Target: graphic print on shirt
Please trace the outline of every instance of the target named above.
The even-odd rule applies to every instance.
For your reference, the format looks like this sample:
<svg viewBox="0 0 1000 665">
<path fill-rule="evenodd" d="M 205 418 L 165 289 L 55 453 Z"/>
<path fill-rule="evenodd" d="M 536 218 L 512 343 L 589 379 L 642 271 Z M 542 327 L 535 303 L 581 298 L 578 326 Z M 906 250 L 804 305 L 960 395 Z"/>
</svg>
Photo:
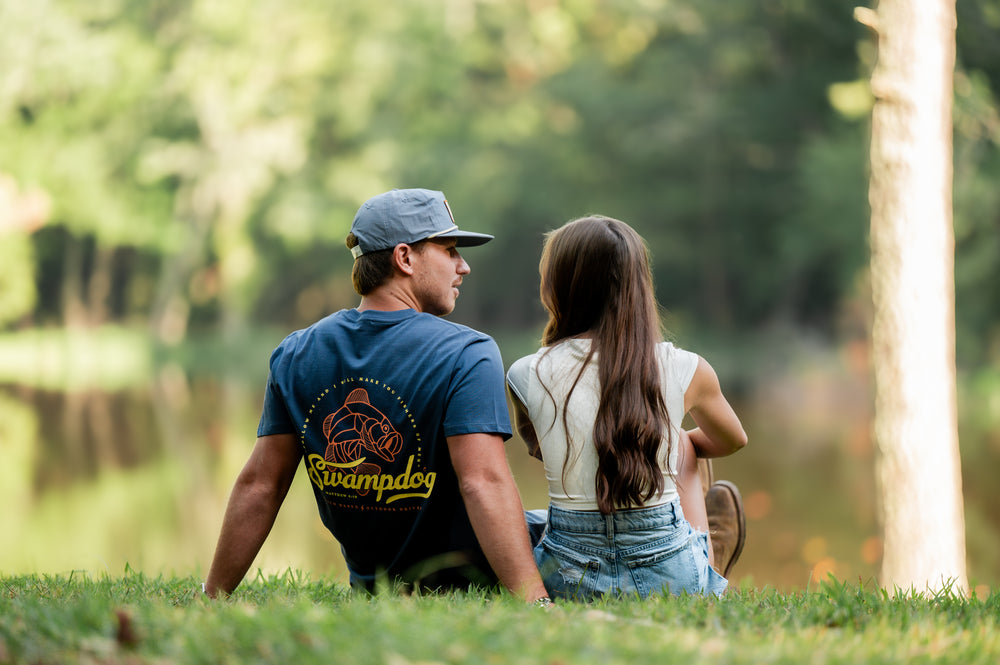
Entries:
<svg viewBox="0 0 1000 665">
<path fill-rule="evenodd" d="M 339 464 L 349 464 L 358 459 L 364 459 L 365 451 L 375 454 L 387 461 L 392 462 L 402 446 L 402 439 L 384 414 L 370 404 L 367 391 L 363 388 L 357 388 L 349 394 L 343 406 L 325 418 L 323 424 L 323 432 L 328 442 L 324 457 L 327 462 Z M 380 476 L 381 468 L 377 463 L 361 462 L 349 467 L 354 474 Z M 368 494 L 370 487 L 355 487 L 359 495 Z"/>
<path fill-rule="evenodd" d="M 310 480 L 325 496 L 328 503 L 342 507 L 396 511 L 413 509 L 412 502 L 395 503 L 405 499 L 422 499 L 431 496 L 437 473 L 428 472 L 422 461 L 421 437 L 407 405 L 394 389 L 375 379 L 353 378 L 341 380 L 333 389 L 326 389 L 314 400 L 300 434 L 306 450 L 306 464 Z M 318 431 L 310 429 L 317 421 L 320 425 Z"/>
</svg>

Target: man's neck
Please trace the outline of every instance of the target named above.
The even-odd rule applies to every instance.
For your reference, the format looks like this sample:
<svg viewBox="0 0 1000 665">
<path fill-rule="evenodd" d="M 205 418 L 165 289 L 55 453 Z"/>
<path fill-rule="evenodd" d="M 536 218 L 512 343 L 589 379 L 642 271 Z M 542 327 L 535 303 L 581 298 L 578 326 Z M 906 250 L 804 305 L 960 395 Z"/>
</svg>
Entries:
<svg viewBox="0 0 1000 665">
<path fill-rule="evenodd" d="M 363 297 L 357 308 L 358 311 L 374 310 L 379 311 L 398 311 L 408 309 L 413 309 L 417 311 L 422 311 L 415 299 L 412 295 L 400 289 L 389 286 L 384 286 Z"/>
</svg>

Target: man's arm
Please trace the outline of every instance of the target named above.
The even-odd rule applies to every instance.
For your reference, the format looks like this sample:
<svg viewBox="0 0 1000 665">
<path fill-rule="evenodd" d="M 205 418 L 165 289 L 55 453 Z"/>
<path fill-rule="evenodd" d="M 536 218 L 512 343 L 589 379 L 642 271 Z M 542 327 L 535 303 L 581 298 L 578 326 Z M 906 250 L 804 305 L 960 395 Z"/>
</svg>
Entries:
<svg viewBox="0 0 1000 665">
<path fill-rule="evenodd" d="M 239 585 L 267 537 L 294 477 L 302 452 L 295 434 L 282 434 L 259 437 L 249 459 L 237 478 L 229 499 L 215 553 L 205 586 L 205 593 L 214 598 L 221 592 L 228 595 Z"/>
<path fill-rule="evenodd" d="M 521 500 L 507 461 L 502 438 L 498 435 L 479 433 L 448 437 L 449 450 L 472 526 L 482 549 L 502 584 L 513 593 L 530 603 L 548 596 L 534 561 Z"/>
</svg>

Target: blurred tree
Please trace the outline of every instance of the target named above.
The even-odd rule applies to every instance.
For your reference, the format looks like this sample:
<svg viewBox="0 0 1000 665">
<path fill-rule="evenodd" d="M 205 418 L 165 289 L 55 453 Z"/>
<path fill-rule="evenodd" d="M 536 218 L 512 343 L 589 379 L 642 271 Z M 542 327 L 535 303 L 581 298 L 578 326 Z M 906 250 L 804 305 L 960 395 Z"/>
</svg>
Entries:
<svg viewBox="0 0 1000 665">
<path fill-rule="evenodd" d="M 195 0 L 182 18 L 157 29 L 163 39 L 173 39 L 167 79 L 173 102 L 182 113 L 183 130 L 152 137 L 141 161 L 145 177 L 152 180 L 171 179 L 176 183 L 174 236 L 176 241 L 164 261 L 151 316 L 153 328 L 161 340 L 176 344 L 186 335 L 190 300 L 204 298 L 205 294 L 193 293 L 191 285 L 211 290 L 220 303 L 223 334 L 228 337 L 244 331 L 253 301 L 257 251 L 248 225 L 254 210 L 282 173 L 298 170 L 304 160 L 306 135 L 312 121 L 300 88 L 314 88 L 318 69 L 311 39 L 296 40 L 313 27 L 307 10 L 290 14 L 281 3 L 234 2 L 223 4 Z"/>
<path fill-rule="evenodd" d="M 0 173 L 0 325 L 17 320 L 31 312 L 36 300 L 36 289 L 33 278 L 33 248 L 30 241 L 30 233 L 39 228 L 46 222 L 50 212 L 51 204 L 49 197 L 41 190 L 23 192 L 13 178 Z"/>
<path fill-rule="evenodd" d="M 496 233 L 497 239 L 469 256 L 474 271 L 455 317 L 493 331 L 539 326 L 537 262 L 543 233 L 573 216 L 599 211 L 635 224 L 651 244 L 658 294 L 677 318 L 733 333 L 779 321 L 832 333 L 840 304 L 866 268 L 864 176 L 866 89 L 857 72 L 870 64 L 871 50 L 841 0 L 717 0 L 628 3 L 450 0 L 440 3 L 347 0 L 339 2 L 107 0 L 97 3 L 0 0 L 0 18 L 8 35 L 0 44 L 0 170 L 52 197 L 52 217 L 8 271 L 38 285 L 32 323 L 149 322 L 161 340 L 177 342 L 188 332 L 237 331 L 254 324 L 299 325 L 357 301 L 346 279 L 352 264 L 342 244 L 355 208 L 367 197 L 396 185 L 444 189 L 462 226 Z M 976 361 L 1000 350 L 1000 299 L 983 297 L 982 282 L 1000 280 L 999 201 L 992 183 L 1000 173 L 994 88 L 1000 75 L 994 40 L 997 0 L 959 2 L 961 71 L 956 83 L 956 210 L 959 349 Z"/>
<path fill-rule="evenodd" d="M 884 539 L 881 583 L 886 587 L 923 592 L 947 589 L 968 593 L 965 553 L 965 535 L 958 440 L 955 361 L 954 238 L 952 227 L 952 83 L 955 58 L 955 0 L 937 0 L 916 6 L 903 0 L 880 0 L 877 13 L 862 8 L 857 12 L 878 34 L 878 61 L 870 82 L 875 99 L 872 118 L 871 176 L 871 273 L 875 314 L 872 335 L 876 390 L 875 432 L 879 454 L 877 461 Z"/>
<path fill-rule="evenodd" d="M 828 85 L 856 77 L 858 29 L 838 2 L 778 3 L 649 3 L 642 5 L 509 3 L 476 7 L 473 38 L 489 46 L 474 52 L 459 48 L 447 68 L 463 68 L 468 82 L 435 110 L 448 116 L 402 165 L 404 173 L 437 174 L 454 192 L 456 215 L 467 209 L 499 231 L 497 240 L 477 253 L 474 269 L 508 276 L 484 285 L 471 278 L 467 291 L 478 303 L 477 319 L 486 327 L 525 325 L 539 320 L 536 265 L 542 233 L 577 215 L 600 211 L 633 223 L 651 243 L 660 297 L 669 307 L 719 327 L 742 328 L 783 317 L 820 326 L 829 328 L 840 294 L 864 263 L 863 133 L 857 120 L 849 128 L 827 100 Z M 814 184 L 801 176 L 815 154 L 830 155 L 813 170 Z M 807 151 L 835 130 L 844 150 L 830 138 L 826 153 Z M 841 217 L 825 211 L 831 199 L 839 205 Z M 832 264 L 839 268 L 832 279 L 823 270 Z M 447 159 L 429 148 L 443 145 Z M 463 87 L 477 94 L 463 97 Z"/>
<path fill-rule="evenodd" d="M 51 222 L 34 236 L 39 269 L 33 269 L 41 286 L 36 323 L 54 314 L 68 324 L 99 323 L 107 318 L 113 271 L 124 248 L 153 247 L 160 237 L 157 229 L 168 217 L 156 214 L 155 199 L 138 190 L 132 177 L 134 149 L 148 133 L 146 97 L 155 88 L 158 53 L 152 44 L 142 41 L 127 22 L 115 21 L 119 3 L 64 3 L 51 0 L 29 3 L 0 1 L 0 20 L 7 36 L 0 43 L 0 138 L 0 169 L 15 175 L 22 184 L 46 191 L 52 202 Z"/>
<path fill-rule="evenodd" d="M 958 70 L 955 80 L 954 141 L 955 199 L 957 347 L 960 364 L 966 367 L 1000 366 L 1000 294 L 996 286 L 1000 281 L 1000 189 L 996 185 L 1000 175 L 1000 115 L 998 111 L 997 94 L 1000 90 L 1000 3 L 996 0 L 958 0 L 957 5 L 958 20 L 957 43 Z"/>
</svg>

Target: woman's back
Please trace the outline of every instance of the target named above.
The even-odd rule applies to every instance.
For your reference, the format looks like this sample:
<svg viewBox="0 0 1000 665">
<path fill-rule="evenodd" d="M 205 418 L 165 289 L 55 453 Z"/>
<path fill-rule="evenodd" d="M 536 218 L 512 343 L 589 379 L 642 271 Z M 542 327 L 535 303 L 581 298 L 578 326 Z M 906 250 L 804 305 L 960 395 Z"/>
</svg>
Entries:
<svg viewBox="0 0 1000 665">
<path fill-rule="evenodd" d="M 547 589 L 558 597 L 590 598 L 608 593 L 722 593 L 727 581 L 710 567 L 707 519 L 703 531 L 696 532 L 685 516 L 674 478 L 687 496 L 701 488 L 692 438 L 705 438 L 703 433 L 681 436 L 680 427 L 687 408 L 698 422 L 714 423 L 722 412 L 732 413 L 720 392 L 704 384 L 710 368 L 698 357 L 662 341 L 658 308 L 654 296 L 648 251 L 641 237 L 623 221 L 595 215 L 572 221 L 547 236 L 540 264 L 540 296 L 550 318 L 543 334 L 544 349 L 514 364 L 507 377 L 514 396 L 517 430 L 544 462 L 550 498 L 546 531 L 535 549 L 535 558 Z M 734 414 L 731 433 L 743 434 Z"/>
<path fill-rule="evenodd" d="M 550 501 L 555 506 L 569 510 L 598 510 L 596 491 L 597 454 L 593 439 L 595 418 L 600 402 L 600 390 L 597 366 L 600 358 L 593 356 L 581 375 L 580 370 L 590 350 L 591 342 L 588 338 L 571 338 L 519 360 L 509 369 L 508 382 L 526 408 L 536 433 L 544 461 Z M 642 505 L 655 506 L 671 501 L 678 495 L 673 480 L 677 466 L 677 446 L 668 443 L 677 440 L 679 426 L 684 417 L 684 394 L 698 365 L 698 356 L 665 342 L 657 345 L 656 354 L 660 369 L 661 386 L 671 425 L 670 440 L 665 432 L 658 458 L 664 481 L 664 491 Z"/>
</svg>

